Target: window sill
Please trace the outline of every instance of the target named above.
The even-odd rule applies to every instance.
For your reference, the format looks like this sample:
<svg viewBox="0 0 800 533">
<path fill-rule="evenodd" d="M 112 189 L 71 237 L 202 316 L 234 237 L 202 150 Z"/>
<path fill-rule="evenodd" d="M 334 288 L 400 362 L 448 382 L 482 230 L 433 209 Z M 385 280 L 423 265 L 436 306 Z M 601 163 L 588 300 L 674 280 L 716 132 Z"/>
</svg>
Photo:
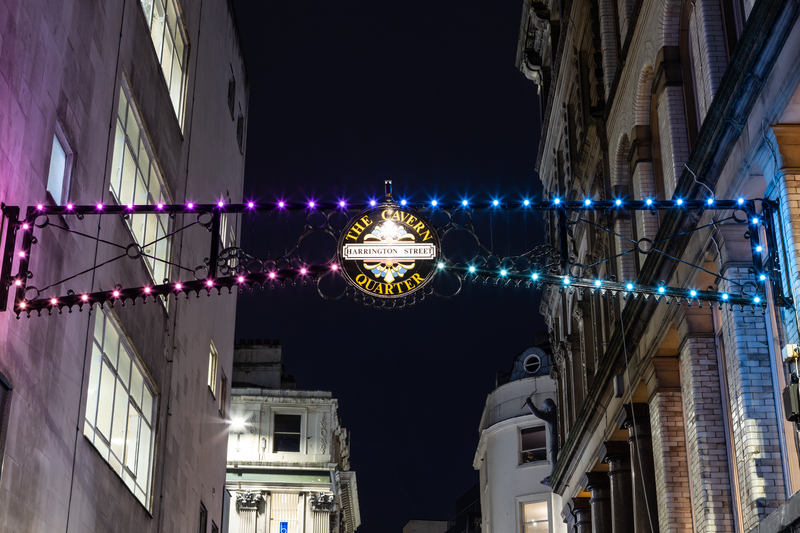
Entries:
<svg viewBox="0 0 800 533">
<path fill-rule="evenodd" d="M 525 463 L 518 464 L 516 468 L 525 468 L 533 466 L 541 466 L 546 465 L 550 462 L 547 460 L 541 460 L 539 461 L 533 461 Z"/>
</svg>

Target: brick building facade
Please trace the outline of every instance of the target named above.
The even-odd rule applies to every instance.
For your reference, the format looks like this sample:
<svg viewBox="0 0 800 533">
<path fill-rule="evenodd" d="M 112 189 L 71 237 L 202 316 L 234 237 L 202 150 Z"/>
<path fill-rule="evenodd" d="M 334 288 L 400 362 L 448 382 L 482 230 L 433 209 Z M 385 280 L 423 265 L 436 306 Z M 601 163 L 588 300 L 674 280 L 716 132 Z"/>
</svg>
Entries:
<svg viewBox="0 0 800 533">
<path fill-rule="evenodd" d="M 224 415 L 232 363 L 236 297 L 126 303 L 20 319 L 10 310 L 0 313 L 0 532 L 216 531 L 221 524 L 228 425 Z M 135 0 L 106 2 L 27 0 L 0 0 L 0 201 L 6 206 L 90 205 L 242 201 L 248 85 L 232 4 L 224 0 Z M 122 287 L 137 287 L 195 278 L 177 265 L 201 265 L 209 252 L 209 232 L 188 230 L 169 235 L 197 217 L 135 214 L 127 216 L 50 217 L 37 219 L 28 285 L 39 287 L 41 298 Z M 93 270 L 121 252 L 111 242 L 140 251 Z M 4 215 L 0 228 L 4 237 L 10 224 Z M 222 240 L 235 236 L 236 227 L 229 227 Z"/>
<path fill-rule="evenodd" d="M 800 135 L 800 4 L 785 0 L 681 1 L 669 0 L 525 0 L 517 58 L 519 69 L 537 85 L 542 106 L 543 133 L 536 164 L 547 198 L 641 200 L 767 198 L 780 202 L 779 214 L 773 222 L 781 232 L 777 249 L 767 251 L 782 263 L 772 275 L 780 276 L 790 295 L 800 294 L 798 266 Z M 602 298 L 599 292 L 553 291 L 545 293 L 540 307 L 550 331 L 558 393 L 561 453 L 551 485 L 565 503 L 564 515 L 574 531 L 623 531 L 778 532 L 800 520 L 796 494 L 800 489 L 797 427 L 785 419 L 782 392 L 793 368 L 783 362 L 782 349 L 799 341 L 795 306 L 776 307 L 770 293 L 764 313 L 716 306 L 669 305 L 642 298 Z M 586 212 L 590 224 L 569 225 L 574 263 L 594 266 L 582 275 L 633 283 L 731 291 L 753 281 L 751 248 L 743 227 L 723 212 L 619 212 Z M 589 521 L 581 498 L 600 499 L 610 493 L 611 513 L 593 512 Z M 628 252 L 647 238 L 683 264 L 658 253 Z M 558 243 L 558 223 L 545 219 L 548 242 Z M 700 227 L 681 239 L 663 239 Z"/>
</svg>

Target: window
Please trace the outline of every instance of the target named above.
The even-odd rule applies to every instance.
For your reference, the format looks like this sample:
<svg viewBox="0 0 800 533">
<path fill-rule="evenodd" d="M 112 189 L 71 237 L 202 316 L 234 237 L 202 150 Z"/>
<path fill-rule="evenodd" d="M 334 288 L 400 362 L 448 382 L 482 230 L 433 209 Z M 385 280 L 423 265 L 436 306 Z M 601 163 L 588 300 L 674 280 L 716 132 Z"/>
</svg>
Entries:
<svg viewBox="0 0 800 533">
<path fill-rule="evenodd" d="M 113 317 L 101 309 L 97 309 L 94 328 L 84 434 L 140 501 L 149 508 L 150 500 L 154 438 L 153 430 L 155 406 L 155 396 L 144 368 L 130 343 Z"/>
<path fill-rule="evenodd" d="M 183 122 L 188 48 L 186 44 L 185 29 L 175 0 L 140 0 L 151 35 L 154 48 L 162 69 L 172 103 L 182 128 Z"/>
<path fill-rule="evenodd" d="M 540 370 L 541 366 L 541 361 L 538 355 L 532 354 L 527 356 L 523 364 L 524 368 L 527 373 L 534 374 Z"/>
<path fill-rule="evenodd" d="M 110 190 L 119 204 L 124 205 L 171 203 L 167 190 L 162 178 L 145 130 L 127 90 L 123 87 L 120 91 Z M 170 220 L 168 214 L 132 214 L 127 217 L 127 222 L 136 242 L 142 249 L 142 255 L 155 283 L 160 283 L 169 276 L 168 265 L 170 246 L 168 235 L 170 228 Z"/>
<path fill-rule="evenodd" d="M 227 95 L 229 111 L 232 119 L 234 118 L 235 90 L 236 84 L 232 66 L 230 66 L 229 77 L 228 91 Z"/>
<path fill-rule="evenodd" d="M 537 427 L 521 429 L 520 434 L 520 464 L 529 463 L 539 461 L 543 461 L 547 459 L 547 453 L 545 431 L 545 426 L 539 426 Z"/>
<path fill-rule="evenodd" d="M 10 408 L 10 400 L 12 387 L 8 381 L 0 373 L 0 479 L 2 477 L 4 450 L 5 443 L 7 436 Z"/>
<path fill-rule="evenodd" d="M 216 524 L 212 520 L 211 529 L 211 533 L 219 533 L 219 530 Z"/>
<path fill-rule="evenodd" d="M 220 244 L 221 250 L 235 246 L 236 234 L 235 217 L 230 215 L 227 212 L 220 215 Z"/>
<path fill-rule="evenodd" d="M 208 515 L 207 510 L 203 503 L 201 501 L 200 505 L 199 522 L 198 529 L 198 533 L 206 533 L 207 529 L 207 519 Z"/>
<path fill-rule="evenodd" d="M 221 371 L 220 387 L 219 402 L 219 410 L 222 416 L 225 417 L 227 408 L 227 391 L 228 381 L 224 371 Z"/>
<path fill-rule="evenodd" d="M 301 415 L 275 414 L 274 419 L 273 444 L 273 453 L 288 452 L 300 452 L 301 430 Z"/>
<path fill-rule="evenodd" d="M 70 174 L 72 158 L 72 153 L 60 132 L 60 128 L 57 124 L 57 129 L 54 134 L 49 166 L 47 184 L 46 188 L 56 205 L 61 205 L 68 196 Z"/>
<path fill-rule="evenodd" d="M 215 348 L 213 341 L 210 346 L 209 361 L 208 381 L 208 385 L 213 395 L 216 397 L 217 369 L 218 363 L 218 353 Z"/>
<path fill-rule="evenodd" d="M 239 109 L 239 113 L 237 123 L 237 128 L 236 135 L 239 148 L 241 153 L 243 154 L 243 137 L 244 123 L 244 119 L 240 104 Z"/>
<path fill-rule="evenodd" d="M 548 505 L 546 501 L 544 502 L 527 503 L 522 505 L 522 533 L 528 533 L 549 532 L 549 527 Z"/>
</svg>

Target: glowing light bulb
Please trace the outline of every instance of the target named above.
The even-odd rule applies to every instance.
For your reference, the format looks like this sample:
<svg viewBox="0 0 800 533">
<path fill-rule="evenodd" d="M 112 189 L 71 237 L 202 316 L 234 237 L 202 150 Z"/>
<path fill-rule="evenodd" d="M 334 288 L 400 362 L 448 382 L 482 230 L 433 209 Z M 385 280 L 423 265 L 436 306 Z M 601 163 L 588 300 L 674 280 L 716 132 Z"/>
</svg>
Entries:
<svg viewBox="0 0 800 533">
<path fill-rule="evenodd" d="M 310 206 L 308 207 L 313 209 L 315 206 L 315 202 L 313 201 L 309 201 L 308 205 Z"/>
<path fill-rule="evenodd" d="M 305 275 L 307 273 L 307 269 L 304 267 L 300 269 L 300 271 L 301 275 Z"/>
<path fill-rule="evenodd" d="M 683 199 L 679 198 L 676 201 L 677 205 L 679 205 L 679 206 L 683 204 Z"/>
<path fill-rule="evenodd" d="M 56 298 L 52 298 L 50 301 L 51 305 L 57 305 L 57 300 Z"/>
<path fill-rule="evenodd" d="M 532 275 L 532 279 L 535 280 L 537 280 L 539 276 L 538 273 L 533 273 Z"/>
<path fill-rule="evenodd" d="M 126 207 L 128 208 L 126 209 L 133 210 L 134 207 L 132 203 L 128 203 Z"/>
<path fill-rule="evenodd" d="M 331 265 L 331 270 L 336 271 L 339 269 L 339 265 L 335 263 Z"/>
<path fill-rule="evenodd" d="M 206 281 L 206 285 L 209 287 L 213 287 L 214 283 L 213 280 L 210 279 Z"/>
<path fill-rule="evenodd" d="M 652 204 L 652 200 L 651 198 L 647 198 L 645 202 L 647 204 L 645 205 L 651 206 Z"/>
<path fill-rule="evenodd" d="M 756 245 L 756 252 L 762 252 L 762 246 L 758 245 L 757 247 Z"/>
<path fill-rule="evenodd" d="M 529 206 L 530 205 L 530 201 L 527 199 L 526 198 L 523 202 L 524 207 L 525 206 Z"/>
<path fill-rule="evenodd" d="M 162 210 L 164 206 L 162 202 L 161 204 L 160 201 L 157 205 L 157 209 L 160 210 Z"/>
<path fill-rule="evenodd" d="M 40 203 L 38 204 L 37 205 L 37 210 L 43 210 L 44 205 Z"/>
<path fill-rule="evenodd" d="M 554 200 L 554 204 L 558 205 L 559 203 L 560 205 L 560 199 L 556 197 Z"/>
<path fill-rule="evenodd" d="M 369 204 L 374 207 L 376 205 L 376 201 L 374 200 L 370 200 Z"/>
<path fill-rule="evenodd" d="M 224 201 L 220 200 L 217 204 L 219 208 L 223 208 L 225 204 L 224 205 Z"/>
<path fill-rule="evenodd" d="M 620 206 L 622 205 L 622 203 L 621 199 L 616 199 L 615 201 L 615 205 Z"/>
<path fill-rule="evenodd" d="M 434 199 L 434 200 L 431 201 L 431 205 L 434 207 L 436 207 L 438 205 L 438 201 Z"/>
<path fill-rule="evenodd" d="M 499 201 L 495 199 L 495 200 L 492 201 L 492 205 L 496 207 L 497 206 L 499 205 Z"/>
<path fill-rule="evenodd" d="M 571 281 L 569 278 L 570 277 L 564 277 L 563 280 L 563 284 L 565 285 L 569 285 Z"/>
<path fill-rule="evenodd" d="M 759 223 L 759 219 L 756 217 L 755 216 L 752 220 L 752 224 L 757 224 Z"/>
<path fill-rule="evenodd" d="M 244 277 L 242 276 L 238 276 L 238 281 L 239 283 L 243 283 L 244 281 Z"/>
<path fill-rule="evenodd" d="M 285 202 L 280 200 L 278 204 L 279 208 L 284 208 L 285 206 Z"/>
<path fill-rule="evenodd" d="M 474 266 L 470 266 L 469 268 L 469 272 L 472 273 L 473 273 L 477 270 L 476 269 Z"/>
<path fill-rule="evenodd" d="M 269 275 L 270 278 L 273 279 L 277 276 L 276 275 L 275 272 L 270 272 Z"/>
<path fill-rule="evenodd" d="M 501 276 L 505 276 L 507 275 L 507 271 L 504 269 L 502 270 L 501 270 L 500 274 Z"/>
<path fill-rule="evenodd" d="M 446 266 L 445 265 L 443 262 L 439 262 L 438 264 L 438 268 L 441 269 L 442 269 Z"/>
<path fill-rule="evenodd" d="M 250 201 L 249 203 L 248 201 L 248 208 L 252 209 L 252 208 L 256 207 L 255 206 L 254 202 Z"/>
<path fill-rule="evenodd" d="M 665 291 L 664 287 L 658 287 L 658 292 L 663 294 Z"/>
<path fill-rule="evenodd" d="M 728 300 L 729 296 L 729 295 L 725 293 L 726 294 L 722 294 L 722 300 Z"/>
<path fill-rule="evenodd" d="M 147 295 L 148 294 L 151 292 L 151 288 L 149 287 L 144 287 L 144 291 Z"/>
<path fill-rule="evenodd" d="M 18 287 L 22 285 L 22 281 L 19 279 L 15 279 L 14 284 L 14 285 Z"/>
<path fill-rule="evenodd" d="M 760 297 L 756 296 L 755 296 L 753 301 L 755 302 L 753 303 L 760 303 Z"/>
<path fill-rule="evenodd" d="M 462 200 L 462 206 L 466 207 L 468 205 L 468 201 L 465 199 L 466 200 Z"/>
<path fill-rule="evenodd" d="M 626 286 L 626 287 L 629 291 L 633 289 L 633 285 L 630 283 L 629 282 Z"/>
<path fill-rule="evenodd" d="M 584 200 L 584 205 L 588 207 L 589 206 L 590 206 L 592 202 L 591 199 L 588 198 Z"/>
<path fill-rule="evenodd" d="M 765 281 L 766 280 L 766 276 L 765 274 L 761 274 L 759 277 L 760 282 L 761 281 Z"/>
<path fill-rule="evenodd" d="M 408 200 L 402 199 L 400 203 L 401 203 L 402 206 L 406 206 L 407 205 L 407 201 Z"/>
<path fill-rule="evenodd" d="M 118 298 L 120 296 L 120 292 L 118 290 L 114 290 L 112 294 L 114 296 L 112 297 Z"/>
<path fill-rule="evenodd" d="M 84 301 L 88 301 L 89 298 L 87 294 L 83 294 L 81 297 L 82 300 Z"/>
<path fill-rule="evenodd" d="M 66 206 L 67 210 L 72 210 L 74 207 L 72 203 L 68 203 Z"/>
<path fill-rule="evenodd" d="M 175 285 L 175 289 L 177 290 L 181 290 L 182 288 L 182 284 L 180 283 L 176 283 Z"/>
<path fill-rule="evenodd" d="M 713 197 L 709 198 L 708 197 L 707 203 L 708 205 L 712 205 L 714 202 L 714 201 Z"/>
<path fill-rule="evenodd" d="M 601 280 L 595 280 L 594 284 L 596 285 L 594 286 L 600 287 L 602 283 Z"/>
<path fill-rule="evenodd" d="M 690 292 L 690 296 L 695 297 L 697 294 L 696 290 L 691 290 Z"/>
<path fill-rule="evenodd" d="M 194 208 L 194 204 L 191 202 L 190 201 L 187 205 L 187 208 L 190 210 Z"/>
<path fill-rule="evenodd" d="M 23 223 L 22 225 L 22 229 L 24 230 L 28 230 L 30 227 L 28 223 Z"/>
<path fill-rule="evenodd" d="M 103 208 L 104 207 L 102 203 L 97 203 L 96 206 L 97 210 L 102 210 Z"/>
<path fill-rule="evenodd" d="M 744 203 L 744 199 L 739 197 L 737 201 L 739 205 L 742 205 Z"/>
<path fill-rule="evenodd" d="M 26 255 L 24 251 L 20 251 L 19 253 L 19 257 L 24 258 L 25 256 Z"/>
<path fill-rule="evenodd" d="M 339 202 L 340 207 L 344 208 L 346 205 L 345 201 L 343 200 Z"/>
<path fill-rule="evenodd" d="M 26 303 L 24 301 L 19 303 L 19 307 L 23 309 L 26 308 Z"/>
</svg>

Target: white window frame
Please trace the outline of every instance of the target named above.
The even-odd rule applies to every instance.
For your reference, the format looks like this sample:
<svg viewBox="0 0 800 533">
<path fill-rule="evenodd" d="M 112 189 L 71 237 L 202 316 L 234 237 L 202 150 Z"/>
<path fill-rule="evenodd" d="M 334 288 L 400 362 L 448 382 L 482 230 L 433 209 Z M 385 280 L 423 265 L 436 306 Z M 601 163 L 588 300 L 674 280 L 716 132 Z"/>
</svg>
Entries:
<svg viewBox="0 0 800 533">
<path fill-rule="evenodd" d="M 84 435 L 121 479 L 137 500 L 150 511 L 152 504 L 156 432 L 156 418 L 159 395 L 153 381 L 130 339 L 125 332 L 116 316 L 110 310 L 96 309 L 91 344 L 91 355 L 86 409 L 84 417 Z M 130 421 L 132 415 L 139 416 L 135 439 L 136 448 L 133 467 L 138 470 L 143 457 L 138 446 L 142 444 L 142 431 L 146 428 L 150 435 L 144 439 L 149 447 L 147 459 L 147 472 L 133 472 L 127 458 L 131 446 Z M 110 377 L 112 393 L 108 438 L 98 423 L 99 410 L 106 404 L 100 396 Z M 107 343 L 110 339 L 105 328 L 112 328 L 118 342 L 118 353 L 128 355 L 127 378 L 120 374 L 120 360 L 111 361 L 108 351 L 112 348 Z M 131 391 L 132 384 L 138 386 L 134 369 L 142 377 L 142 395 L 140 400 L 135 397 L 136 391 Z M 122 395 L 126 401 L 124 408 L 127 414 L 123 414 L 121 419 L 116 418 L 117 399 Z M 116 422 L 124 423 L 124 439 L 113 438 L 113 432 L 118 429 Z M 122 440 L 121 459 L 114 447 L 121 445 L 117 440 Z M 103 337 L 98 343 L 98 334 Z M 149 409 L 149 418 L 145 414 Z M 148 408 L 148 394 L 150 399 Z"/>
<path fill-rule="evenodd" d="M 124 75 L 118 95 L 115 125 L 115 137 L 109 186 L 109 190 L 118 205 L 141 204 L 173 203 L 146 127 L 142 119 L 126 78 Z M 142 252 L 161 259 L 159 260 L 142 255 L 142 259 L 154 284 L 161 284 L 166 279 L 170 279 L 170 265 L 166 262 L 171 260 L 171 237 L 161 238 L 172 232 L 172 218 L 165 214 L 134 214 L 126 216 L 126 224 L 134 241 L 142 248 Z M 125 169 L 131 170 L 126 165 L 130 155 L 134 166 L 133 188 L 129 198 L 123 191 Z M 135 148 L 128 131 L 132 120 L 138 131 Z M 139 178 L 147 171 L 147 179 L 144 183 L 144 192 L 138 191 Z M 139 235 L 135 226 L 143 220 L 144 235 Z M 158 190 L 157 198 L 153 193 L 153 180 L 157 180 Z M 125 122 L 120 116 L 120 107 L 125 104 Z M 155 224 L 153 235 L 148 239 L 149 228 L 150 224 Z M 154 243 L 155 248 L 151 250 L 145 246 Z M 159 254 L 162 244 L 158 244 L 163 242 L 163 257 Z M 159 233 L 159 227 L 163 228 Z"/>
<path fill-rule="evenodd" d="M 292 408 L 280 408 L 271 408 L 269 415 L 269 442 L 268 453 L 273 455 L 296 454 L 307 454 L 307 426 L 308 414 L 306 409 Z M 300 447 L 299 452 L 274 452 L 275 414 L 284 415 L 299 415 L 301 418 Z"/>
<path fill-rule="evenodd" d="M 161 68 L 162 76 L 167 88 L 175 115 L 182 131 L 184 124 L 188 73 L 189 42 L 180 4 L 177 0 L 140 0 L 140 6 L 150 33 L 152 45 Z M 173 55 L 173 49 L 177 36 L 183 43 L 182 51 Z M 175 64 L 177 60 L 181 75 L 175 77 Z M 164 60 L 169 55 L 169 61 Z M 159 7 L 161 14 L 158 18 Z"/>
<path fill-rule="evenodd" d="M 71 185 L 72 171 L 74 159 L 74 152 L 67 141 L 60 123 L 56 122 L 53 137 L 53 143 L 51 144 L 50 157 L 48 160 L 48 170 L 46 188 L 47 193 L 56 205 L 64 205 L 68 202 L 70 189 Z M 51 176 L 50 172 L 52 163 L 53 148 L 57 140 L 65 156 L 65 163 L 62 178 L 61 190 L 58 198 L 56 198 L 51 190 L 50 178 Z"/>
<path fill-rule="evenodd" d="M 548 453 L 549 445 L 548 438 L 549 438 L 546 425 L 541 425 L 533 424 L 535 425 L 518 426 L 517 434 L 518 440 L 518 451 L 517 458 L 519 466 L 526 467 L 530 465 L 539 465 L 548 461 Z M 527 450 L 523 450 L 522 439 L 522 432 L 529 429 L 539 429 L 544 432 L 545 440 L 545 458 L 537 461 L 523 462 L 522 459 L 522 453 Z"/>
<path fill-rule="evenodd" d="M 542 503 L 543 502 L 547 504 L 548 522 L 547 533 L 555 533 L 554 517 L 550 493 L 540 493 L 540 494 L 521 496 L 516 497 L 515 500 L 517 530 L 520 533 L 524 533 L 524 506 L 528 504 Z"/>
</svg>

